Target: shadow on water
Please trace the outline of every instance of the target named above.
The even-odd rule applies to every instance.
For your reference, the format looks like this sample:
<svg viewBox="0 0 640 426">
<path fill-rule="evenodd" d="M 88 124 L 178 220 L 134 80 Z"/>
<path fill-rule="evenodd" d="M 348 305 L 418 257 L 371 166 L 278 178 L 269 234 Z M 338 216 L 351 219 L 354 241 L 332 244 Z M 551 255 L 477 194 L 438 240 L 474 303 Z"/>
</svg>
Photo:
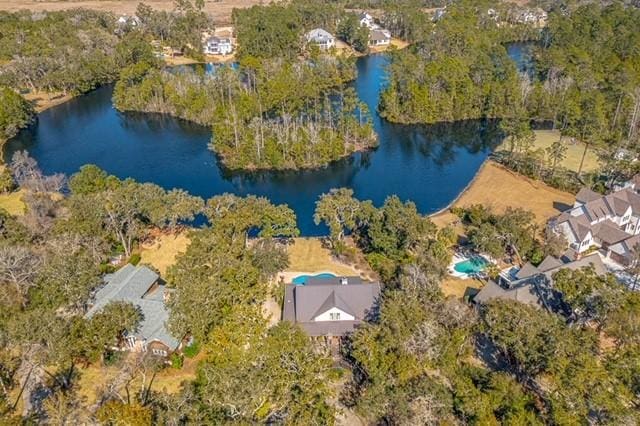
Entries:
<svg viewBox="0 0 640 426">
<path fill-rule="evenodd" d="M 242 195 L 251 194 L 268 197 L 273 203 L 286 203 L 296 212 L 302 235 L 323 235 L 327 230 L 313 224 L 313 213 L 318 197 L 333 187 L 353 188 L 356 198 L 372 200 L 378 206 L 390 195 L 396 194 L 403 200 L 413 200 L 422 213 L 431 213 L 448 204 L 467 185 L 499 140 L 496 123 L 473 121 L 432 125 L 397 125 L 385 122 L 376 112 L 379 93 L 384 86 L 386 57 L 381 54 L 358 59 L 358 78 L 353 84 L 361 99 L 370 109 L 374 126 L 380 137 L 380 146 L 373 151 L 355 154 L 321 169 L 300 171 L 252 172 L 232 172 L 221 167 L 216 157 L 207 147 L 211 137 L 209 128 L 157 114 L 118 113 L 111 104 L 112 86 L 104 87 L 40 114 L 38 122 L 5 145 L 5 158 L 10 158 L 17 150 L 28 150 L 45 172 L 72 174 L 85 164 L 95 164 L 120 178 L 131 177 L 139 181 L 153 182 L 166 188 L 182 188 L 193 194 L 206 198 L 226 192 Z"/>
</svg>

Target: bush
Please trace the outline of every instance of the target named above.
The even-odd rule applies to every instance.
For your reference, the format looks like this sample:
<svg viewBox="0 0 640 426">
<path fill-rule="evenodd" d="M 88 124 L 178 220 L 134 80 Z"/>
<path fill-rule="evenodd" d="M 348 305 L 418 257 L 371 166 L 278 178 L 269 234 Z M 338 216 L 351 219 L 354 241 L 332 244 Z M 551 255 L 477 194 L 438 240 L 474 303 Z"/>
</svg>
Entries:
<svg viewBox="0 0 640 426">
<path fill-rule="evenodd" d="M 194 358 L 200 351 L 200 347 L 198 343 L 199 342 L 193 341 L 190 345 L 184 348 L 183 353 L 187 358 Z"/>
<path fill-rule="evenodd" d="M 106 352 L 105 353 L 103 357 L 103 362 L 105 366 L 113 366 L 119 363 L 123 358 L 123 352 L 110 350 Z"/>
<path fill-rule="evenodd" d="M 140 254 L 136 253 L 132 254 L 128 262 L 135 266 L 137 266 L 139 263 L 141 259 L 141 258 Z"/>
<path fill-rule="evenodd" d="M 11 173 L 7 167 L 4 167 L 0 173 L 0 193 L 7 193 L 11 191 L 15 188 L 15 183 L 11 174 Z"/>
<path fill-rule="evenodd" d="M 183 366 L 184 360 L 182 356 L 176 353 L 173 353 L 170 358 L 171 366 L 172 368 L 177 369 L 181 369 Z"/>
</svg>

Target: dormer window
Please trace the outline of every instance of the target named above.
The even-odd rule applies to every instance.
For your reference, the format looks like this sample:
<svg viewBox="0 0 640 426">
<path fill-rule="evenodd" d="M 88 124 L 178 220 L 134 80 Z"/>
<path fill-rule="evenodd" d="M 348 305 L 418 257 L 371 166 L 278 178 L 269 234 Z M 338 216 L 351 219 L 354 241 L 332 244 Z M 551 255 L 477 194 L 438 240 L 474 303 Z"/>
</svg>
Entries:
<svg viewBox="0 0 640 426">
<path fill-rule="evenodd" d="M 330 313 L 330 320 L 334 321 L 339 320 L 340 320 L 340 313 L 338 312 L 334 312 Z"/>
</svg>

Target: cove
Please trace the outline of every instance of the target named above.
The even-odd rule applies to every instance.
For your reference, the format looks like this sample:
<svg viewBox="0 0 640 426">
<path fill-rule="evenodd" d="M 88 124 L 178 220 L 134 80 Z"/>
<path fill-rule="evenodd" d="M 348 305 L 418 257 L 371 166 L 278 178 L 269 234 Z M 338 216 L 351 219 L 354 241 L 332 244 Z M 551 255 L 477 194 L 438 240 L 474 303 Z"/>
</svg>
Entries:
<svg viewBox="0 0 640 426">
<path fill-rule="evenodd" d="M 107 86 L 41 113 L 36 124 L 23 131 L 4 146 L 4 156 L 8 161 L 17 150 L 27 150 L 37 161 L 45 173 L 74 174 L 83 164 L 94 164 L 121 178 L 131 177 L 140 182 L 153 182 L 165 188 L 182 188 L 193 194 L 206 198 L 227 192 L 242 195 L 252 194 L 269 198 L 273 203 L 289 205 L 296 213 L 302 236 L 326 235 L 327 229 L 313 224 L 313 214 L 318 197 L 332 188 L 350 187 L 358 199 L 369 199 L 380 206 L 388 196 L 396 194 L 404 201 L 414 201 L 421 213 L 428 214 L 444 208 L 464 190 L 500 139 L 496 124 L 491 122 L 471 121 L 426 126 L 416 125 L 394 125 L 380 118 L 376 112 L 379 93 L 385 82 L 386 55 L 374 55 L 357 59 L 358 77 L 353 84 L 359 96 L 369 107 L 381 143 L 375 151 L 358 153 L 318 170 L 275 172 L 229 172 L 221 167 L 214 154 L 206 147 L 211 137 L 210 129 L 165 116 L 153 114 L 122 114 L 114 109 L 111 102 L 112 86 Z"/>
</svg>

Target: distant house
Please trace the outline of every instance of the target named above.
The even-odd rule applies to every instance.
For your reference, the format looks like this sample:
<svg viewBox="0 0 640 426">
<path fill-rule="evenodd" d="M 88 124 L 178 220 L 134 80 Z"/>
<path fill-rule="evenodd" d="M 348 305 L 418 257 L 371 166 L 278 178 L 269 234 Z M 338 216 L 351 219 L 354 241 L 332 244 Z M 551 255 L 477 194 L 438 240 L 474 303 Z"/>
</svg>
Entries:
<svg viewBox="0 0 640 426">
<path fill-rule="evenodd" d="M 377 29 L 371 31 L 369 35 L 369 45 L 374 47 L 377 46 L 387 46 L 391 43 L 391 38 L 390 34 L 387 30 Z"/>
<path fill-rule="evenodd" d="M 361 27 L 366 27 L 370 29 L 374 29 L 378 28 L 373 17 L 368 13 L 367 12 L 363 12 L 358 16 L 358 20 Z"/>
<path fill-rule="evenodd" d="M 326 50 L 330 49 L 335 46 L 335 37 L 330 33 L 321 28 L 317 28 L 308 32 L 305 36 L 307 43 L 315 45 L 321 50 Z"/>
<path fill-rule="evenodd" d="M 375 308 L 381 289 L 380 284 L 363 282 L 359 277 L 344 277 L 340 278 L 309 278 L 304 286 L 292 284 L 286 286 L 283 314 L 283 319 L 298 324 L 311 336 L 317 338 L 322 337 L 334 342 L 340 337 L 352 332 L 369 317 Z"/>
<path fill-rule="evenodd" d="M 232 42 L 230 38 L 221 38 L 216 36 L 212 36 L 205 40 L 203 48 L 205 54 L 210 55 L 230 55 L 233 51 L 233 46 Z"/>
<path fill-rule="evenodd" d="M 135 15 L 131 16 L 123 15 L 121 16 L 120 16 L 116 22 L 119 26 L 127 26 L 136 27 L 140 25 L 141 24 L 141 20 Z"/>
<path fill-rule="evenodd" d="M 550 226 L 557 232 L 563 235 L 567 240 L 571 249 L 575 250 L 579 255 L 594 247 L 600 250 L 605 256 L 622 265 L 628 265 L 631 257 L 631 247 L 635 246 L 640 240 L 640 195 L 635 179 L 628 183 L 621 189 L 606 195 L 599 194 L 587 188 L 583 188 L 578 192 L 574 206 L 551 221 Z"/>
<path fill-rule="evenodd" d="M 124 335 L 121 349 L 137 352 L 145 352 L 150 351 L 156 355 L 165 357 L 179 348 L 180 342 L 167 331 L 165 324 L 168 319 L 168 312 L 165 305 L 165 300 L 168 294 L 164 285 L 160 282 L 158 274 L 146 267 L 128 264 L 115 273 L 104 276 L 104 285 L 96 293 L 85 317 L 90 318 L 112 302 L 129 302 L 139 308 L 143 318 L 137 330 L 131 330 Z"/>
<path fill-rule="evenodd" d="M 599 275 L 604 275 L 607 271 L 605 266 L 599 254 L 595 253 L 577 260 L 572 261 L 566 258 L 560 259 L 550 256 L 546 258 L 537 267 L 528 262 L 522 268 L 509 271 L 501 274 L 497 280 L 490 280 L 473 299 L 474 303 L 483 304 L 496 299 L 511 300 L 542 307 L 555 311 L 559 310 L 561 306 L 561 295 L 553 287 L 553 275 L 557 272 L 564 269 L 576 270 L 587 267 L 593 267 L 595 272 Z"/>
</svg>

